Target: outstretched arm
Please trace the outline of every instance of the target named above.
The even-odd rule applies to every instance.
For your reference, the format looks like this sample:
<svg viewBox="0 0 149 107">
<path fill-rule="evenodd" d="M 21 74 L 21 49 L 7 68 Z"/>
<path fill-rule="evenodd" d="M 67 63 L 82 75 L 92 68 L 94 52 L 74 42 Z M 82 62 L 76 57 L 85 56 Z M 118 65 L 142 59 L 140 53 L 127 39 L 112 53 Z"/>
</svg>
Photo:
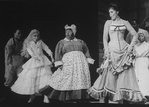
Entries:
<svg viewBox="0 0 149 107">
<path fill-rule="evenodd" d="M 52 52 L 46 44 L 42 41 L 42 47 L 48 54 L 51 58 L 52 62 L 54 62 L 53 53 Z"/>
</svg>

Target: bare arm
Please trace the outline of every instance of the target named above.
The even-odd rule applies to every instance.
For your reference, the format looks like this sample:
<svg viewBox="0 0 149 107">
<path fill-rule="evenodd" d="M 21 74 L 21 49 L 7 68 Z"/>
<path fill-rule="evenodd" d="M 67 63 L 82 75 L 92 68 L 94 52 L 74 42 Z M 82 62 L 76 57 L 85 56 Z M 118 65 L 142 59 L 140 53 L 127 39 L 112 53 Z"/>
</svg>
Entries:
<svg viewBox="0 0 149 107">
<path fill-rule="evenodd" d="M 130 33 L 132 35 L 133 35 L 130 45 L 130 47 L 134 47 L 134 46 L 136 43 L 138 38 L 138 34 L 137 33 L 134 29 L 130 24 L 128 21 L 124 21 L 125 23 L 125 25 L 127 29 Z"/>
</svg>

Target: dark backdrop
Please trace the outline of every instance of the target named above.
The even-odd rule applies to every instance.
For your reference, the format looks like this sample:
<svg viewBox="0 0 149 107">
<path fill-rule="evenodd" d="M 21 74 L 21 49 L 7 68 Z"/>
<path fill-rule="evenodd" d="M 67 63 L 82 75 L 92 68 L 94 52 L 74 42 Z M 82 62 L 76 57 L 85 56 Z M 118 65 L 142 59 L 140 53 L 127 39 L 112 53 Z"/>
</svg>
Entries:
<svg viewBox="0 0 149 107">
<path fill-rule="evenodd" d="M 64 32 L 64 26 L 67 24 L 75 24 L 77 27 L 77 32 L 76 37 L 81 39 L 85 41 L 88 46 L 91 55 L 94 60 L 95 58 L 95 64 L 90 66 L 91 76 L 91 82 L 93 83 L 98 76 L 96 72 L 96 68 L 98 67 L 98 18 L 98 1 L 96 0 L 39 0 L 30 0 L 18 1 L 8 0 L 6 1 L 0 0 L 0 33 L 1 39 L 0 50 L 1 48 L 0 56 L 0 60 L 1 64 L 0 69 L 0 76 L 1 87 L 5 87 L 3 86 L 4 81 L 4 47 L 7 42 L 13 35 L 16 29 L 21 29 L 23 32 L 24 37 L 26 37 L 33 28 L 37 29 L 40 31 L 42 40 L 48 45 L 50 49 L 54 52 L 57 42 L 65 37 Z M 1 93 L 2 91 L 3 88 L 1 88 Z"/>
</svg>

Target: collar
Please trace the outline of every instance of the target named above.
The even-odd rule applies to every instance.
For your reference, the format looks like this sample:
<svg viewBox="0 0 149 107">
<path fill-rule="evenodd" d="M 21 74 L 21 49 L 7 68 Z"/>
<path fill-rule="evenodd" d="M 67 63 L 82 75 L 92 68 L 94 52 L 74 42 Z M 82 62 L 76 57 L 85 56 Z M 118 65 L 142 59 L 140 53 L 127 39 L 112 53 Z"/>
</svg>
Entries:
<svg viewBox="0 0 149 107">
<path fill-rule="evenodd" d="M 66 38 L 63 39 L 66 41 L 77 41 L 78 39 L 76 37 L 72 40 L 70 40 Z"/>
</svg>

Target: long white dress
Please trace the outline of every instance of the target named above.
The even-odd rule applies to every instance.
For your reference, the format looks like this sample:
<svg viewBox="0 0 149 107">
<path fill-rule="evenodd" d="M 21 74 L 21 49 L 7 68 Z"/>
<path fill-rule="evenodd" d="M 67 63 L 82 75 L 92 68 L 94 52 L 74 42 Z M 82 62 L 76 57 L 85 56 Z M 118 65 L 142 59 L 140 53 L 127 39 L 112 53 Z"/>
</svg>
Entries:
<svg viewBox="0 0 149 107">
<path fill-rule="evenodd" d="M 148 83 L 149 79 L 149 44 L 148 42 L 144 42 L 140 45 L 136 45 L 134 48 L 134 51 L 136 56 L 135 65 L 135 70 L 138 81 L 139 86 L 140 90 L 144 96 L 149 96 L 149 81 Z"/>
<path fill-rule="evenodd" d="M 53 53 L 51 51 L 48 47 L 42 40 L 40 40 L 36 43 L 32 41 L 29 44 L 27 50 L 31 57 L 23 66 L 23 71 L 20 73 L 18 78 L 14 84 L 11 88 L 12 91 L 19 94 L 25 95 L 29 95 L 33 94 L 38 93 L 39 89 L 40 89 L 47 85 L 48 82 L 52 74 L 51 68 L 51 64 L 52 64 L 50 60 L 43 54 L 43 50 L 45 50 L 49 55 Z M 39 56 L 37 57 L 41 60 L 40 61 L 35 58 L 35 56 Z"/>
</svg>

